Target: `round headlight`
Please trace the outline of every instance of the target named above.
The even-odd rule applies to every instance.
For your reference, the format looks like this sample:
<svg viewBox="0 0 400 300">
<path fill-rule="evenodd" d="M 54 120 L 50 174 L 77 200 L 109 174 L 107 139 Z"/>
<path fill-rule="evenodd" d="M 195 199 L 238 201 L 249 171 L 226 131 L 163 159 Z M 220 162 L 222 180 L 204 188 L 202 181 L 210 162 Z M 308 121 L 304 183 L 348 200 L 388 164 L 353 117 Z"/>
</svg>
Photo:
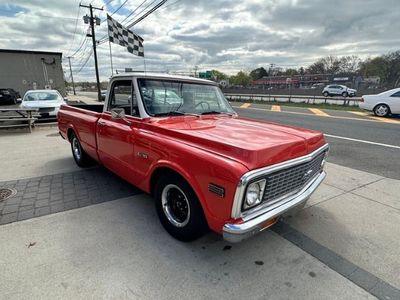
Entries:
<svg viewBox="0 0 400 300">
<path fill-rule="evenodd" d="M 252 183 L 247 187 L 245 199 L 245 207 L 249 208 L 258 204 L 261 202 L 264 191 L 266 181 L 267 180 L 263 179 Z"/>
<path fill-rule="evenodd" d="M 249 206 L 253 206 L 257 201 L 259 197 L 260 192 L 260 188 L 259 184 L 255 183 L 251 183 L 253 184 L 250 184 L 247 190 L 246 197 L 246 204 Z"/>
</svg>

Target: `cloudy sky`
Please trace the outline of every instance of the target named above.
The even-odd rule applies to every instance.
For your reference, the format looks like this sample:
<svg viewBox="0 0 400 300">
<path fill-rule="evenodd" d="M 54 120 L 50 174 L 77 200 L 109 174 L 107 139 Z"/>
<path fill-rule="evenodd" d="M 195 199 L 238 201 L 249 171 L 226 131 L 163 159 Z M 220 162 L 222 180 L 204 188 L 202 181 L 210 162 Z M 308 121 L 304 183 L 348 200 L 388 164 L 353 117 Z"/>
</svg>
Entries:
<svg viewBox="0 0 400 300">
<path fill-rule="evenodd" d="M 268 67 L 271 63 L 284 68 L 306 66 L 320 57 L 328 55 L 358 55 L 365 58 L 400 49 L 399 18 L 400 0 L 246 0 L 242 1 L 232 0 L 169 0 L 159 10 L 132 28 L 134 32 L 142 36 L 145 41 L 146 69 L 156 71 L 169 71 L 192 72 L 197 65 L 199 70 L 216 69 L 232 74 L 240 70 L 248 71 L 260 66 Z M 82 17 L 88 13 L 88 9 L 79 8 L 79 0 L 0 0 L 1 48 L 56 51 L 62 52 L 64 56 L 73 55 L 73 71 L 77 80 L 94 80 L 94 65 L 90 39 L 85 37 L 88 26 L 84 24 Z M 106 18 L 106 13 L 111 13 L 124 4 L 112 17 L 128 25 L 161 0 L 94 0 L 92 4 L 105 9 L 96 13 L 102 20 Z M 144 59 L 129 54 L 123 47 L 112 45 L 114 68 L 121 69 L 128 67 L 140 70 L 144 69 Z M 111 75 L 109 51 L 109 43 L 99 44 L 98 53 L 101 79 L 106 79 Z M 106 21 L 96 28 L 96 38 L 101 39 L 107 35 Z M 82 0 L 82 4 L 89 4 L 92 0 Z M 135 13 L 126 19 L 135 9 Z"/>
</svg>

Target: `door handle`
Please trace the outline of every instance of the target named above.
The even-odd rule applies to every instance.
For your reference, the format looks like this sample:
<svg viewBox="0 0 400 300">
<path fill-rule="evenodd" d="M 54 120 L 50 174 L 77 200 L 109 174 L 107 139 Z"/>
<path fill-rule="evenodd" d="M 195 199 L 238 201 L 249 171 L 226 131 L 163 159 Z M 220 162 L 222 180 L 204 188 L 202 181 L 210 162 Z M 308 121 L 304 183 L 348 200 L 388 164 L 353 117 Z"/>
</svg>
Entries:
<svg viewBox="0 0 400 300">
<path fill-rule="evenodd" d="M 105 122 L 99 121 L 98 120 L 98 125 L 100 126 L 104 126 L 107 124 Z"/>
</svg>

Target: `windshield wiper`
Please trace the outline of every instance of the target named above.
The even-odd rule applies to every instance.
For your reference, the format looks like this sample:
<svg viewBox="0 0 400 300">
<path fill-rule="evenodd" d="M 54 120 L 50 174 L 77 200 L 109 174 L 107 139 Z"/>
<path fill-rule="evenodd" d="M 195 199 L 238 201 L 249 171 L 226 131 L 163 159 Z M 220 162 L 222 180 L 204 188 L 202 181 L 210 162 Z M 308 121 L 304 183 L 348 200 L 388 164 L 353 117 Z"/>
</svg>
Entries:
<svg viewBox="0 0 400 300">
<path fill-rule="evenodd" d="M 155 117 L 166 116 L 180 116 L 185 115 L 196 116 L 200 116 L 197 114 L 195 114 L 183 112 L 175 110 L 176 111 L 172 111 L 163 113 L 154 114 Z"/>
<path fill-rule="evenodd" d="M 232 113 L 220 111 L 207 111 L 202 113 L 201 114 L 201 115 L 205 115 L 216 114 L 225 114 L 231 116 L 234 114 Z"/>
</svg>

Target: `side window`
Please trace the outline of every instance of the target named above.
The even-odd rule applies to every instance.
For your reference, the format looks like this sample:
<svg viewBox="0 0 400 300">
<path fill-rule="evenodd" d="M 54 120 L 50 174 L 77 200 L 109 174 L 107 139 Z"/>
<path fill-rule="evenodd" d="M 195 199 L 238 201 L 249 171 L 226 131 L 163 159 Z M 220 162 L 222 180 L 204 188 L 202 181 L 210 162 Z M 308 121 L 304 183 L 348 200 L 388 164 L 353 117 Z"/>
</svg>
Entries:
<svg viewBox="0 0 400 300">
<path fill-rule="evenodd" d="M 114 108 L 123 108 L 126 115 L 139 116 L 138 107 L 137 108 L 136 98 L 133 89 L 132 80 L 120 80 L 113 83 L 111 92 L 110 99 L 108 106 L 108 111 Z"/>
<path fill-rule="evenodd" d="M 391 97 L 400 97 L 400 91 L 399 91 L 395 93 L 390 96 Z"/>
</svg>

